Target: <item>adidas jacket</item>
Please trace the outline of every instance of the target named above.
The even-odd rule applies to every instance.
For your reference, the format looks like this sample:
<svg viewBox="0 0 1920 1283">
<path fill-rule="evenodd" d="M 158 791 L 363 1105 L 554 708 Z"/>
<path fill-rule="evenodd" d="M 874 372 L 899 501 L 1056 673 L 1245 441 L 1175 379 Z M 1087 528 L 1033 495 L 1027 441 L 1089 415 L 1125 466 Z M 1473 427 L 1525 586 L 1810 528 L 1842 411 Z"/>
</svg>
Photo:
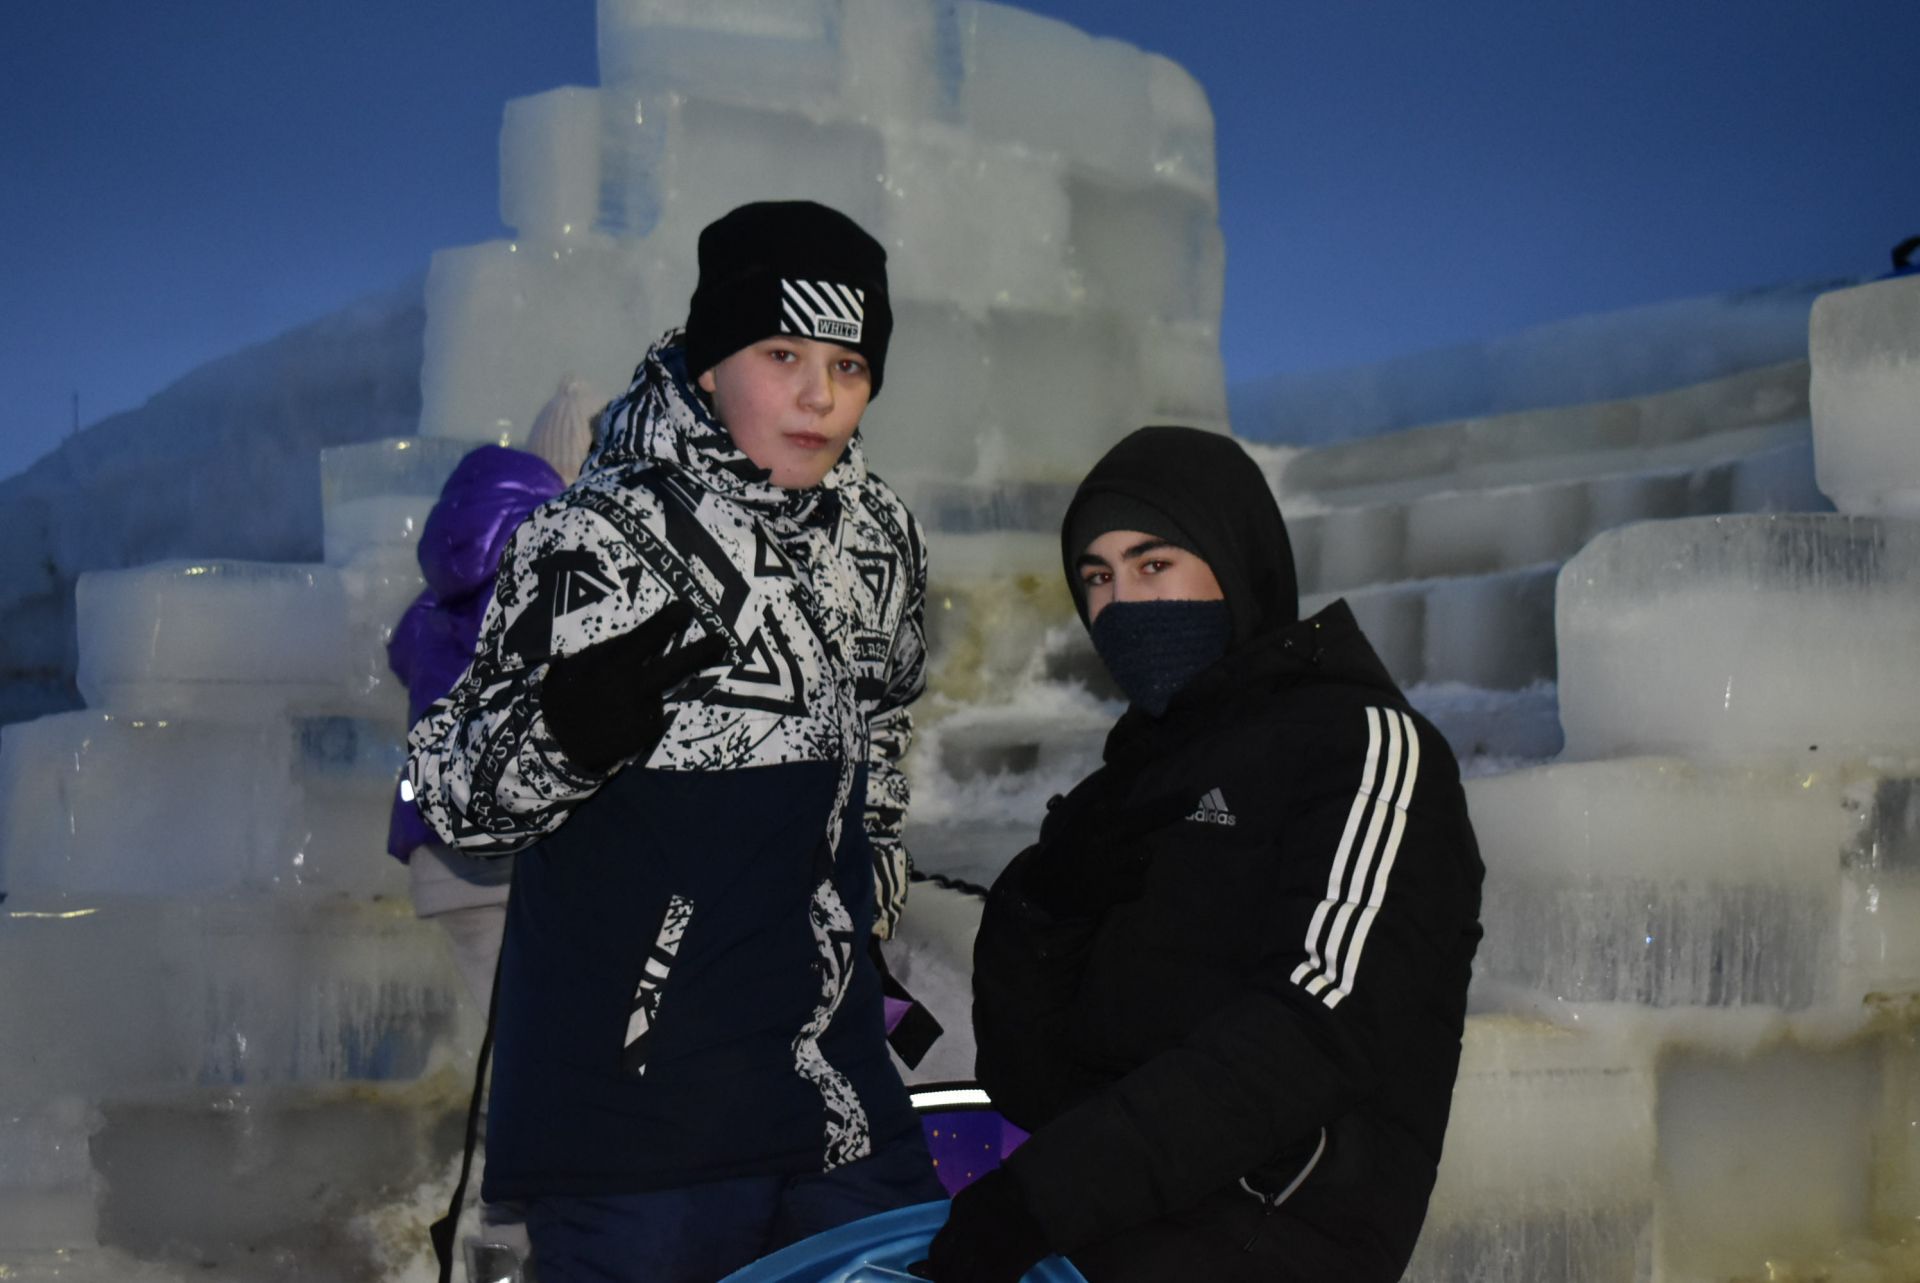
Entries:
<svg viewBox="0 0 1920 1283">
<path fill-rule="evenodd" d="M 422 814 L 451 845 L 477 854 L 520 851 L 502 960 L 487 1197 L 631 1192 L 747 1173 L 816 1170 L 856 1160 L 913 1123 L 883 1041 L 879 984 L 863 942 L 871 931 L 888 932 L 904 901 L 907 867 L 899 836 L 908 794 L 899 763 L 911 731 L 907 706 L 924 686 L 925 547 L 914 520 L 888 486 L 866 472 L 858 438 L 821 485 L 801 492 L 773 488 L 710 416 L 688 380 L 675 334 L 648 352 L 627 395 L 608 410 L 600 443 L 577 484 L 528 518 L 507 553 L 471 668 L 410 734 L 409 778 Z M 673 692 L 667 733 L 648 758 L 602 774 L 571 763 L 545 728 L 536 695 L 548 661 L 632 629 L 674 597 L 692 604 L 699 633 L 726 637 L 729 657 Z"/>
<path fill-rule="evenodd" d="M 976 941 L 975 1008 L 979 1079 L 1008 1117 L 1035 1134 L 1007 1163 L 1022 1195 L 1057 1247 L 1141 1262 L 1169 1249 L 1198 1276 L 1206 1263 L 1271 1253 L 1302 1278 L 1396 1279 L 1414 1247 L 1439 1158 L 1460 1048 L 1482 870 L 1451 751 L 1431 725 L 1409 708 L 1341 603 L 1235 650 L 1179 694 L 1161 720 L 1130 711 L 1111 733 L 1102 768 L 1051 808 L 1038 845 L 1015 859 L 994 886 Z M 1024 877 L 1052 844 L 1080 841 L 1098 825 L 1114 868 L 1145 868 L 1140 894 L 1087 917 L 1050 917 L 1023 894 Z"/>
</svg>

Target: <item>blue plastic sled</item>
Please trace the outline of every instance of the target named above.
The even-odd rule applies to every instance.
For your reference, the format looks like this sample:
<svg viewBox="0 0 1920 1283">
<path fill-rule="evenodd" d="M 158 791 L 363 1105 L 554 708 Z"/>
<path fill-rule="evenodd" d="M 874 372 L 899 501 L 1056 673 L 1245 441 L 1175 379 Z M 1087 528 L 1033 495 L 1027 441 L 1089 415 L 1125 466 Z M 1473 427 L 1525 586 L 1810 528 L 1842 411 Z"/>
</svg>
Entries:
<svg viewBox="0 0 1920 1283">
<path fill-rule="evenodd" d="M 920 1283 L 907 1273 L 907 1265 L 923 1259 L 931 1239 L 946 1220 L 950 1203 L 940 1200 L 882 1213 L 832 1229 L 778 1251 L 727 1276 L 721 1283 L 900 1283 Z M 1023 1283 L 1086 1283 L 1083 1275 L 1071 1264 L 1058 1256 L 1048 1258 L 1024 1275 Z"/>
</svg>

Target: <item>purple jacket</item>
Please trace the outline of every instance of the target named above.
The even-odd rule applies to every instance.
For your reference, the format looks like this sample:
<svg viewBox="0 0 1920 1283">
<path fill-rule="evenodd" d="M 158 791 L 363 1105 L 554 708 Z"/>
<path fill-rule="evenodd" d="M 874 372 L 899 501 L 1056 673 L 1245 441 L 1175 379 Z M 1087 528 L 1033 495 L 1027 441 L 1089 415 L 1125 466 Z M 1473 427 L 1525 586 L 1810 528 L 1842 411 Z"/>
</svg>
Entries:
<svg viewBox="0 0 1920 1283">
<path fill-rule="evenodd" d="M 451 474 L 425 524 L 416 554 L 427 585 L 402 616 L 387 647 L 390 668 L 409 688 L 409 725 L 419 720 L 429 706 L 452 689 L 471 661 L 500 561 L 517 528 L 535 508 L 564 491 L 565 483 L 550 465 L 532 453 L 498 446 L 482 446 L 466 455 Z M 414 806 L 396 793 L 389 827 L 388 852 L 405 861 L 416 846 L 440 841 Z"/>
</svg>

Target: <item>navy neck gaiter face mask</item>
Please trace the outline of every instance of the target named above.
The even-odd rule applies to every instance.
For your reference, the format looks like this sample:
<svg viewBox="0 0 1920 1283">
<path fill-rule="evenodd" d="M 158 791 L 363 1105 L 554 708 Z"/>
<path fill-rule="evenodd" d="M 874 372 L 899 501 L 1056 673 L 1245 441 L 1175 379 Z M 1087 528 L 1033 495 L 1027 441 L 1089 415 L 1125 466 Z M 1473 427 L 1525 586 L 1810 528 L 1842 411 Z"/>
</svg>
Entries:
<svg viewBox="0 0 1920 1283">
<path fill-rule="evenodd" d="M 1090 627 L 1091 642 L 1113 678 L 1132 704 L 1157 717 L 1163 714 L 1174 695 L 1192 679 L 1225 654 L 1232 636 L 1233 620 L 1226 601 L 1158 600 L 1110 603 L 1100 611 Z"/>
</svg>

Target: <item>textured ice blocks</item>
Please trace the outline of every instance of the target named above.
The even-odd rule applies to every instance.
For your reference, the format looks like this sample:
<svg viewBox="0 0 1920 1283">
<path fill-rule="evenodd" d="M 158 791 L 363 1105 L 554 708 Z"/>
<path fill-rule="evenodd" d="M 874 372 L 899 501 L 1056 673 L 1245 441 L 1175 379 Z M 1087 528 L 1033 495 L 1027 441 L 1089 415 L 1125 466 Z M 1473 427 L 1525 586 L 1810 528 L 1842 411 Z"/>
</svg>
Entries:
<svg viewBox="0 0 1920 1283">
<path fill-rule="evenodd" d="M 400 731 L 389 724 L 339 717 L 237 720 L 119 715 L 88 710 L 7 726 L 0 739 L 0 887 L 13 895 L 192 897 L 305 889 L 373 898 L 404 893 L 404 868 L 385 854 L 387 811 L 404 754 Z"/>
<path fill-rule="evenodd" d="M 1539 1010 L 1562 1004 L 1618 1003 L 1650 1007 L 1763 1007 L 1793 1012 L 1821 1006 L 1855 1010 L 1865 993 L 1920 987 L 1920 944 L 1911 928 L 1920 910 L 1920 758 L 1904 764 L 1782 761 L 1703 765 L 1671 757 L 1553 764 L 1468 782 L 1468 798 L 1487 867 L 1482 916 L 1487 934 L 1476 959 L 1476 1000 Z"/>
<path fill-rule="evenodd" d="M 1639 524 L 1604 533 L 1566 564 L 1559 577 L 1556 612 L 1562 716 L 1570 758 L 1673 752 L 1727 756 L 1816 753 L 1831 759 L 1877 750 L 1902 751 L 1916 745 L 1914 709 L 1920 706 L 1920 524 L 1835 515 L 1741 515 Z"/>
<path fill-rule="evenodd" d="M 1811 395 L 1815 427 L 1815 453 L 1820 487 L 1843 512 L 1920 518 L 1920 275 L 1911 275 L 1825 294 L 1816 301 L 1812 317 L 1810 342 L 1813 371 Z"/>
<path fill-rule="evenodd" d="M 780 4 L 607 0 L 599 6 L 599 88 L 565 88 L 510 104 L 502 137 L 502 209 L 517 237 L 437 254 L 429 283 L 422 433 L 478 440 L 522 435 L 549 388 L 568 370 L 603 388 L 622 388 L 647 341 L 685 317 L 699 227 L 749 199 L 812 198 L 845 210 L 887 245 L 897 321 L 887 389 L 865 418 L 869 453 L 877 468 L 911 494 L 920 483 L 970 484 L 990 493 L 1008 482 L 1069 479 L 1129 428 L 1157 420 L 1226 426 L 1218 331 L 1224 259 L 1215 203 L 1211 112 L 1199 84 L 1169 61 L 1005 5 L 927 0 L 801 0 Z"/>
</svg>

